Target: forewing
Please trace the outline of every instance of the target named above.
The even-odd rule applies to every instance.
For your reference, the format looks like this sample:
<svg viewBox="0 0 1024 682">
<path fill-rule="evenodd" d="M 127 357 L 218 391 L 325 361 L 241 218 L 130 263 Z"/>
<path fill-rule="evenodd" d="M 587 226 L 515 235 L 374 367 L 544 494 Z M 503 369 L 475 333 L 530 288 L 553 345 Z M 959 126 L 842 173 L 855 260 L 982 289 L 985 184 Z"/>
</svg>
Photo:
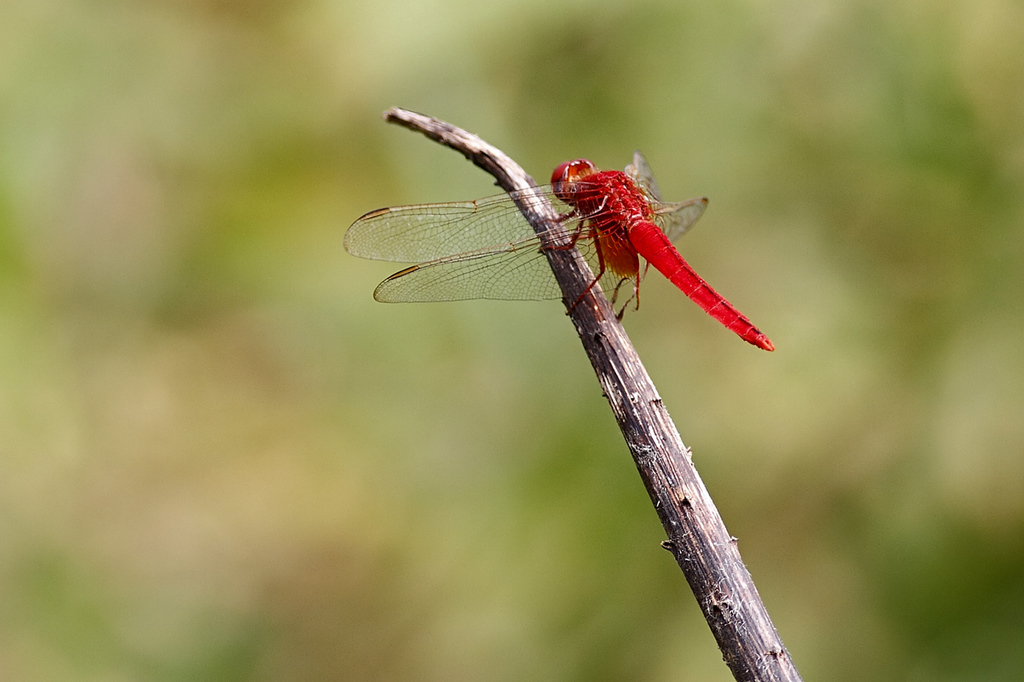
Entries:
<svg viewBox="0 0 1024 682">
<path fill-rule="evenodd" d="M 639 151 L 635 151 L 632 164 L 626 166 L 625 171 L 641 188 L 650 198 L 661 203 L 661 197 L 660 190 L 651 170 L 643 154 Z"/>
<path fill-rule="evenodd" d="M 543 209 L 553 198 L 549 188 L 538 188 L 528 191 L 499 195 L 472 201 L 402 206 L 379 209 L 368 213 L 356 220 L 346 233 L 344 245 L 348 252 L 358 257 L 398 262 L 431 261 L 454 255 L 497 250 L 533 236 L 534 231 L 523 216 L 516 202 Z"/>
</svg>

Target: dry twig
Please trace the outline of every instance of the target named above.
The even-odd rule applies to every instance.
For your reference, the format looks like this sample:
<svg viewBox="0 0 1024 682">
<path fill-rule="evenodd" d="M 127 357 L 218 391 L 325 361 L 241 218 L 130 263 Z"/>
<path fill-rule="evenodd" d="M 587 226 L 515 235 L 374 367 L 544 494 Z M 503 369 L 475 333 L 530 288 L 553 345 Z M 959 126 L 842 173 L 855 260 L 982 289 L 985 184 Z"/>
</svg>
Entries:
<svg viewBox="0 0 1024 682">
<path fill-rule="evenodd" d="M 668 536 L 662 546 L 671 551 L 684 574 L 736 680 L 747 682 L 802 680 L 771 619 L 737 550 L 736 539 L 730 536 L 650 378 L 602 292 L 595 286 L 575 307 L 571 306 L 594 277 L 576 249 L 547 249 L 547 255 L 577 331 Z M 497 184 L 507 191 L 526 190 L 537 184 L 510 158 L 478 137 L 445 122 L 395 107 L 385 113 L 385 120 L 413 129 L 461 153 L 496 178 Z M 543 214 L 533 205 L 520 205 L 522 212 L 538 234 L 559 232 L 553 207 Z"/>
</svg>

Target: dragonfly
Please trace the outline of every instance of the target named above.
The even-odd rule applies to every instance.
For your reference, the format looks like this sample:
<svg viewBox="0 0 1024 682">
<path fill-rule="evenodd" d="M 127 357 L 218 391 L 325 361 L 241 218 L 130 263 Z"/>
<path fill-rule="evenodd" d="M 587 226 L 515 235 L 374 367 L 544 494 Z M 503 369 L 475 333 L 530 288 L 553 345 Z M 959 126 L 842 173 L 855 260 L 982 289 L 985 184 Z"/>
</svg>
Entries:
<svg viewBox="0 0 1024 682">
<path fill-rule="evenodd" d="M 416 302 L 476 299 L 535 300 L 563 298 L 545 255 L 547 249 L 577 248 L 592 266 L 594 278 L 573 307 L 597 284 L 612 293 L 611 302 L 615 306 L 621 294 L 629 293 L 618 314 L 620 319 L 631 301 L 638 310 L 640 284 L 651 265 L 713 318 L 751 344 L 768 351 L 775 350 L 771 340 L 693 270 L 671 242 L 688 232 L 704 211 L 709 199 L 700 197 L 680 202 L 665 202 L 644 155 L 636 151 L 633 162 L 622 171 L 602 171 L 586 158 L 563 163 L 553 171 L 550 185 L 469 201 L 398 206 L 372 210 L 356 220 L 345 234 L 345 250 L 358 257 L 395 262 L 417 263 L 386 278 L 374 291 L 374 299 L 383 302 Z M 560 241 L 534 232 L 519 206 L 535 208 L 544 215 L 551 205 L 557 212 L 555 218 L 569 238 Z"/>
</svg>

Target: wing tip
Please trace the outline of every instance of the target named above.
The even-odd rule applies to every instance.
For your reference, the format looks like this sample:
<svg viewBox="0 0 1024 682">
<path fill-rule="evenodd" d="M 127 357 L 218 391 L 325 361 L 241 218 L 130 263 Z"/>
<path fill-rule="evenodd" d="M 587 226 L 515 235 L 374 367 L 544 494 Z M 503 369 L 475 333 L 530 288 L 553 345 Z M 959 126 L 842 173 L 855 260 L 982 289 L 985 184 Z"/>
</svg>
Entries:
<svg viewBox="0 0 1024 682">
<path fill-rule="evenodd" d="M 375 209 L 368 212 L 359 217 L 350 225 L 345 234 L 343 241 L 343 246 L 347 252 L 358 257 L 368 257 L 360 253 L 359 245 L 356 243 L 360 235 L 360 228 L 365 222 L 387 214 L 392 211 L 389 207 Z"/>
<path fill-rule="evenodd" d="M 374 291 L 373 296 L 375 301 L 386 303 L 402 302 L 409 299 L 400 299 L 389 295 L 388 292 L 392 284 L 395 280 L 420 269 L 420 265 L 414 265 L 399 271 L 391 275 L 378 284 Z"/>
</svg>

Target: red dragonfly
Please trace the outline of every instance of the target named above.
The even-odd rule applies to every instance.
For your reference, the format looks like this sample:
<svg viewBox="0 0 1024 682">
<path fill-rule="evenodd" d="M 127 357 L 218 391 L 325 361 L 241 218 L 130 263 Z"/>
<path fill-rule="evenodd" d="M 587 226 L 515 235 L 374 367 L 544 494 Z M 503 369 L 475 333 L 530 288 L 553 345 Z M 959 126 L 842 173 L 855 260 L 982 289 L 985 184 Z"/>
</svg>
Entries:
<svg viewBox="0 0 1024 682">
<path fill-rule="evenodd" d="M 386 302 L 412 302 L 474 299 L 537 300 L 563 297 L 544 254 L 544 249 L 577 247 L 593 266 L 596 274 L 587 291 L 600 281 L 615 303 L 624 284 L 630 282 L 630 295 L 618 313 L 620 317 L 631 300 L 639 308 L 639 285 L 651 264 L 710 315 L 749 343 L 769 351 L 775 350 L 770 340 L 694 271 L 671 243 L 691 228 L 708 204 L 705 197 L 672 203 L 664 202 L 645 159 L 638 151 L 625 171 L 599 171 L 589 160 L 579 159 L 565 163 L 554 170 L 549 186 L 471 201 L 391 207 L 371 211 L 356 220 L 345 235 L 345 249 L 357 257 L 399 262 L 420 262 L 387 278 L 374 290 L 375 300 Z M 550 237 L 538 237 L 524 217 L 516 203 L 543 209 L 548 200 L 559 211 L 558 220 L 569 233 L 569 246 L 553 244 Z"/>
</svg>

